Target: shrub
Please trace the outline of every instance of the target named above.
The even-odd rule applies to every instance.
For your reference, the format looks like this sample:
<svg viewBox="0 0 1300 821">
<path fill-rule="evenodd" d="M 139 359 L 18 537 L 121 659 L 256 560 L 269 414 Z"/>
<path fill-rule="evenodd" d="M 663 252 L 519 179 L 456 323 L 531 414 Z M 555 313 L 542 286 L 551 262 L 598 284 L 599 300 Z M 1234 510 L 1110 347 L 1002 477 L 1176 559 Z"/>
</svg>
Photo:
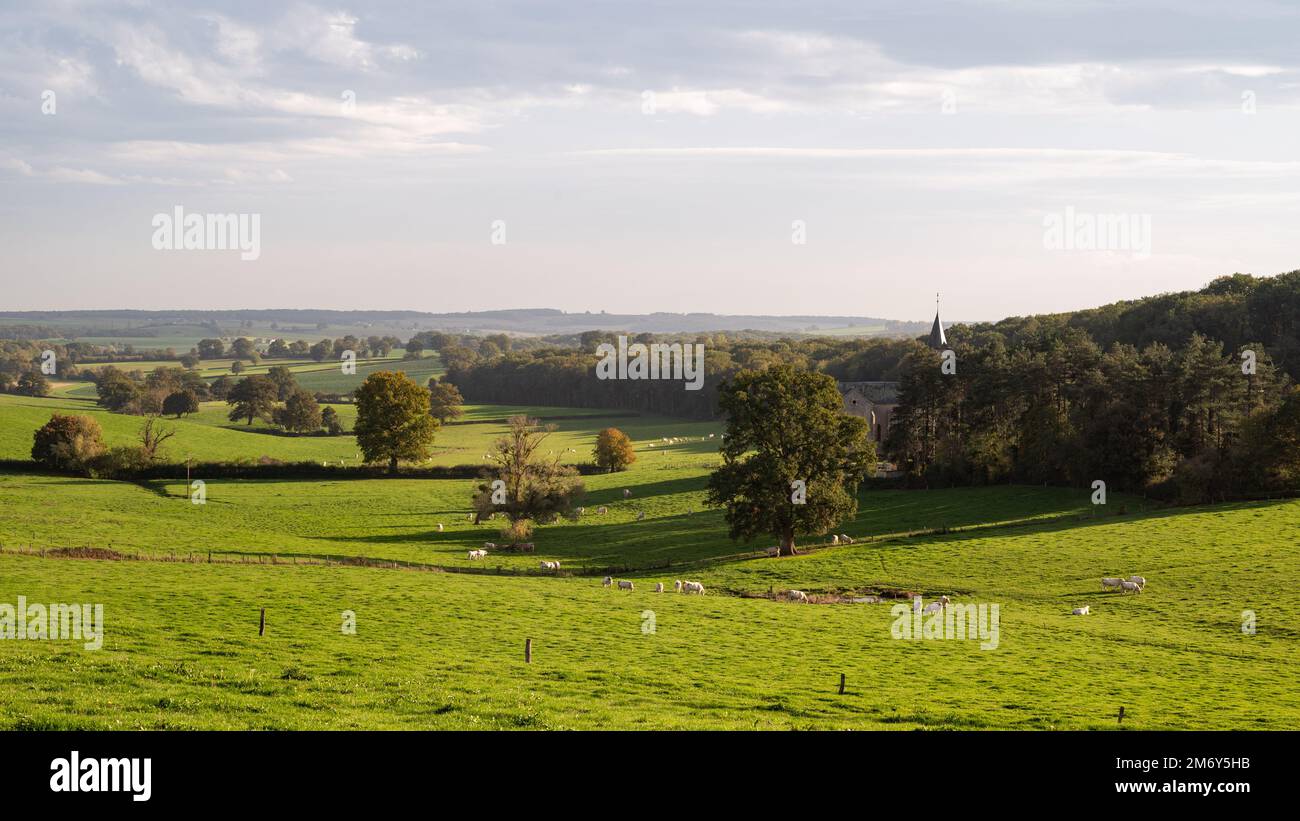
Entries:
<svg viewBox="0 0 1300 821">
<path fill-rule="evenodd" d="M 133 476 L 151 466 L 153 462 L 146 454 L 141 446 L 118 446 L 110 449 L 90 460 L 87 465 L 87 473 L 94 478 L 108 479 Z"/>
<path fill-rule="evenodd" d="M 500 527 L 500 535 L 502 540 L 511 543 L 527 542 L 534 532 L 534 522 L 529 519 L 519 519 L 512 522 L 508 520 Z"/>
<path fill-rule="evenodd" d="M 104 452 L 101 427 L 97 421 L 87 416 L 54 414 L 46 424 L 35 432 L 33 447 L 31 453 L 32 459 L 46 466 L 60 470 L 84 471 L 89 463 Z"/>
</svg>

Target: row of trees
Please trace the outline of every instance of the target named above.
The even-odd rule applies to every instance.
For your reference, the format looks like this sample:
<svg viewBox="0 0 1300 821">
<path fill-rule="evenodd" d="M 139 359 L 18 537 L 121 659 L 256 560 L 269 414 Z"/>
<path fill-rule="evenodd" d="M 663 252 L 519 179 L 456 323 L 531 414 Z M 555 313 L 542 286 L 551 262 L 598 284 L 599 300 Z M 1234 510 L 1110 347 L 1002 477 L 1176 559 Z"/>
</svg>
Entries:
<svg viewBox="0 0 1300 821">
<path fill-rule="evenodd" d="M 310 358 L 318 362 L 338 358 L 346 351 L 352 351 L 358 358 L 377 357 L 387 357 L 392 350 L 401 346 L 401 340 L 391 335 L 361 337 L 348 335 L 335 339 L 323 339 L 313 344 L 303 340 L 273 339 L 264 353 L 265 358 L 295 359 Z M 223 340 L 216 338 L 202 339 L 190 353 L 195 361 L 223 359 L 247 360 L 256 363 L 262 358 L 251 339 L 238 336 L 228 344 Z"/>
</svg>

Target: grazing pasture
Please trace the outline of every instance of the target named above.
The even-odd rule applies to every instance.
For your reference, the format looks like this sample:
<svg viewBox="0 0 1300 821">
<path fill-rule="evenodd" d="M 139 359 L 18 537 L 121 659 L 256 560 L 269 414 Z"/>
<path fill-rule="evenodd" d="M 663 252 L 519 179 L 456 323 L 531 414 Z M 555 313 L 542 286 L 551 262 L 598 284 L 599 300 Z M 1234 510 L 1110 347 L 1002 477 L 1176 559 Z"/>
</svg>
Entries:
<svg viewBox="0 0 1300 821">
<path fill-rule="evenodd" d="M 707 475 L 717 463 L 717 425 L 576 409 L 469 406 L 462 421 L 438 432 L 436 464 L 475 464 L 513 412 L 553 417 L 560 430 L 549 441 L 567 462 L 588 462 L 597 430 L 615 424 L 636 440 L 639 459 L 627 473 L 588 475 L 582 518 L 537 528 L 534 553 L 467 553 L 501 541 L 496 523 L 467 522 L 472 480 L 211 481 L 204 506 L 189 503 L 182 479 L 131 483 L 29 473 L 0 473 L 0 602 L 103 603 L 106 628 L 103 650 L 86 652 L 78 642 L 0 640 L 0 728 L 823 728 L 1113 729 L 1122 705 L 1125 728 L 1287 728 L 1300 723 L 1293 673 L 1300 649 L 1295 580 L 1300 574 L 1300 500 L 1164 509 L 1118 493 L 1094 508 L 1088 490 L 1010 486 L 922 491 L 862 489 L 858 515 L 834 528 L 856 543 L 831 547 L 827 538 L 802 539 L 807 554 L 778 560 L 763 555 L 768 543 L 733 544 L 720 512 L 702 507 Z M 356 459 L 352 437 L 290 437 L 225 421 L 223 404 L 210 404 L 177 426 L 170 456 Z M 997 648 L 981 650 L 979 640 L 895 640 L 891 606 L 904 592 L 1000 607 Z M 141 419 L 105 413 L 76 398 L 0 397 L 0 454 L 21 459 L 51 410 L 89 412 L 99 419 L 111 444 L 131 440 Z M 108 546 L 136 561 L 40 557 L 39 550 Z M 1146 577 L 1140 595 L 1102 591 L 1101 577 Z M 702 583 L 705 596 L 672 593 L 678 579 Z M 1242 634 L 1243 611 L 1257 614 L 1257 634 Z M 356 635 L 343 632 L 344 610 L 356 613 Z M 267 608 L 267 635 L 256 635 L 260 608 Z M 533 663 L 522 660 L 527 638 L 533 639 Z M 846 603 L 880 594 L 883 603 Z"/>
<path fill-rule="evenodd" d="M 521 577 L 352 567 L 73 560 L 0 555 L 0 601 L 103 602 L 107 634 L 102 651 L 86 653 L 76 642 L 0 642 L 0 726 L 8 728 L 776 728 L 940 728 L 1111 729 L 1119 706 L 1125 706 L 1125 728 L 1286 728 L 1300 720 L 1292 679 L 1300 634 L 1294 626 L 1296 550 L 1263 535 L 1300 525 L 1300 503 L 1286 502 L 1068 525 L 1045 523 L 972 537 L 926 537 L 886 546 L 859 544 L 792 559 L 750 559 L 693 574 L 711 591 L 705 597 L 653 592 L 654 574 L 639 574 L 634 592 L 603 588 L 598 577 Z M 905 584 L 935 595 L 1001 604 L 1000 643 L 993 651 L 963 640 L 908 641 L 891 638 L 889 605 L 804 605 L 714 592 L 737 581 L 794 585 Z M 1146 569 L 1150 585 L 1140 597 L 1102 594 L 1096 584 L 1101 568 Z M 1241 634 L 1240 610 L 1259 612 L 1258 635 Z M 356 613 L 356 635 L 341 632 L 344 610 Z M 1093 615 L 1072 619 L 1070 608 L 1089 602 Z M 257 636 L 258 613 L 267 607 L 268 635 Z M 533 638 L 533 663 L 523 663 L 523 639 Z M 845 696 L 836 692 L 841 671 L 848 677 Z"/>
<path fill-rule="evenodd" d="M 462 419 L 442 428 L 435 438 L 432 465 L 479 464 L 490 443 L 505 430 L 505 418 L 516 413 L 536 414 L 558 426 L 552 445 L 565 452 L 565 462 L 590 462 L 596 430 L 605 425 L 620 425 L 633 439 L 658 439 L 661 431 L 677 437 L 691 436 L 696 440 L 649 450 L 644 458 L 670 462 L 687 457 L 695 463 L 716 458 L 716 448 L 700 438 L 721 429 L 715 424 L 580 409 L 469 405 Z M 268 458 L 284 461 L 325 461 L 355 465 L 359 462 L 355 436 L 287 435 L 259 420 L 250 425 L 228 421 L 229 406 L 222 402 L 204 402 L 198 414 L 164 421 L 176 430 L 176 436 L 166 444 L 165 456 L 168 461 L 183 462 L 188 455 L 199 461 L 225 461 Z M 105 441 L 109 446 L 133 442 L 143 421 L 141 417 L 111 413 L 88 401 L 65 397 L 35 398 L 0 394 L 0 459 L 26 459 L 30 456 L 32 433 L 47 421 L 53 412 L 92 415 L 103 428 Z M 345 428 L 350 430 L 356 417 L 352 404 L 334 405 Z"/>
</svg>

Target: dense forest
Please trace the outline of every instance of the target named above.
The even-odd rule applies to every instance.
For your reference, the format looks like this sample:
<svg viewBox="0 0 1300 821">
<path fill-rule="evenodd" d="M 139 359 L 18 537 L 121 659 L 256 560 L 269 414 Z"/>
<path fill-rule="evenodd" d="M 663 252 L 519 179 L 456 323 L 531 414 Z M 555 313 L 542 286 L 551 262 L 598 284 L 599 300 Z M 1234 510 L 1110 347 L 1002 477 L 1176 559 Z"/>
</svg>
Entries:
<svg viewBox="0 0 1300 821">
<path fill-rule="evenodd" d="M 957 374 L 943 375 L 938 352 L 926 350 L 908 354 L 887 451 L 913 479 L 927 483 L 954 484 L 1020 481 L 1083 485 L 1102 479 L 1112 488 L 1198 501 L 1294 488 L 1300 480 L 1300 395 L 1292 384 L 1300 368 L 1300 271 L 1268 279 L 1239 275 L 1221 278 L 1200 291 L 1158 296 L 1069 314 L 1009 319 L 993 324 L 953 328 L 949 335 L 957 366 Z"/>
</svg>

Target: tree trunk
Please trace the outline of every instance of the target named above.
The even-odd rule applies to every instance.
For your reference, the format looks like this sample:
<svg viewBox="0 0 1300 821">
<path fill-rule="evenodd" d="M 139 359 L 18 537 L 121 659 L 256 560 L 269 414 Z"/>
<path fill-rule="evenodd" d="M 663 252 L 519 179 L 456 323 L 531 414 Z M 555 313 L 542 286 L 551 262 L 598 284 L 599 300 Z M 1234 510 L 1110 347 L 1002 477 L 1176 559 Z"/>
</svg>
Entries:
<svg viewBox="0 0 1300 821">
<path fill-rule="evenodd" d="M 795 545 L 793 533 L 782 535 L 779 551 L 779 556 L 788 556 L 797 555 L 798 552 Z"/>
</svg>

